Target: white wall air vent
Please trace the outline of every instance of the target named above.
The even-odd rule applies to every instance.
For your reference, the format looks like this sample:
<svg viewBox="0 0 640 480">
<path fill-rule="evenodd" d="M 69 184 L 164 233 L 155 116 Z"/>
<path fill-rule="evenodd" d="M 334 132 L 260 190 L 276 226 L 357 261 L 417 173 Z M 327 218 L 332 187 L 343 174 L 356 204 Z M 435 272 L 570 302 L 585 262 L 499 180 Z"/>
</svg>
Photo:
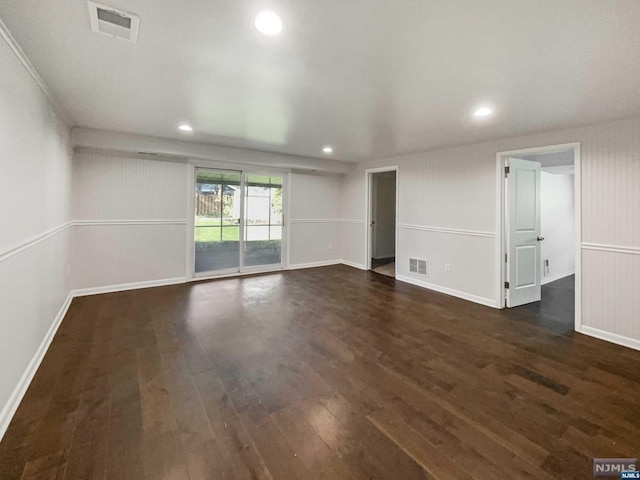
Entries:
<svg viewBox="0 0 640 480">
<path fill-rule="evenodd" d="M 88 0 L 88 5 L 92 31 L 124 40 L 137 44 L 139 25 L 139 17 L 123 11 Z"/>
<path fill-rule="evenodd" d="M 409 269 L 410 273 L 414 273 L 419 275 L 428 276 L 428 261 L 426 260 L 409 258 Z"/>
</svg>

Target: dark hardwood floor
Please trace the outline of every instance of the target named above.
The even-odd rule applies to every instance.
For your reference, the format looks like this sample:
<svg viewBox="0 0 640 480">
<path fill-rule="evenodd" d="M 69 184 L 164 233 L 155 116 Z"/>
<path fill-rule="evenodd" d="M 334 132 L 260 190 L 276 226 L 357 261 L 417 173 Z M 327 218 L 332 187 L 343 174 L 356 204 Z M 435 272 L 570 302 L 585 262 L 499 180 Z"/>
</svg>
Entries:
<svg viewBox="0 0 640 480">
<path fill-rule="evenodd" d="M 573 331 L 575 326 L 575 276 L 573 275 L 549 283 L 542 286 L 541 291 L 542 301 L 528 304 L 510 309 L 512 318 L 521 320 L 529 323 L 534 323 L 544 327 L 548 331 L 558 333 Z"/>
<path fill-rule="evenodd" d="M 640 456 L 640 353 L 571 332 L 559 332 L 540 320 L 541 312 L 498 311 L 342 265 L 274 274 L 165 287 L 80 298 L 73 303 L 0 446 L 0 475 L 2 479 L 366 479 L 506 479 L 592 479 L 592 458 Z"/>
</svg>

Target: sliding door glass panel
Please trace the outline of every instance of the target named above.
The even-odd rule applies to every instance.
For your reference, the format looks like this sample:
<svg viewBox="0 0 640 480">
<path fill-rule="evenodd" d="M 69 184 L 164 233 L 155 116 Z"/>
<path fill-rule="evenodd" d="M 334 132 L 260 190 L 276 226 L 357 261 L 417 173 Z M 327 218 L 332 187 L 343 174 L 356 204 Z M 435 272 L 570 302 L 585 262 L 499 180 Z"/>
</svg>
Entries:
<svg viewBox="0 0 640 480">
<path fill-rule="evenodd" d="M 195 272 L 236 271 L 240 270 L 240 251 L 241 187 L 241 174 L 236 172 L 198 168 L 196 172 L 195 195 Z"/>
<path fill-rule="evenodd" d="M 243 265 L 249 267 L 282 264 L 283 203 L 282 199 L 283 177 L 275 175 L 246 174 L 245 179 L 245 213 L 244 244 L 244 258 Z"/>
</svg>

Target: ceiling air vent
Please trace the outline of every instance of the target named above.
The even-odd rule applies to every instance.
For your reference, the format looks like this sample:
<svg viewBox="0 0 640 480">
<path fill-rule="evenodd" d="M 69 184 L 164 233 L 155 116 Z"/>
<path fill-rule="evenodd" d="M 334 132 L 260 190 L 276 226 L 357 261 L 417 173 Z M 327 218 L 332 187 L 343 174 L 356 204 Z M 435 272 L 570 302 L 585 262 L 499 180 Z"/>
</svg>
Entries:
<svg viewBox="0 0 640 480">
<path fill-rule="evenodd" d="M 128 41 L 133 43 L 137 43 L 139 24 L 139 17 L 123 11 L 88 0 L 88 4 L 92 31 Z"/>
<path fill-rule="evenodd" d="M 410 273 L 414 273 L 419 275 L 428 276 L 428 264 L 427 260 L 416 259 L 410 258 L 409 261 L 409 269 Z"/>
</svg>

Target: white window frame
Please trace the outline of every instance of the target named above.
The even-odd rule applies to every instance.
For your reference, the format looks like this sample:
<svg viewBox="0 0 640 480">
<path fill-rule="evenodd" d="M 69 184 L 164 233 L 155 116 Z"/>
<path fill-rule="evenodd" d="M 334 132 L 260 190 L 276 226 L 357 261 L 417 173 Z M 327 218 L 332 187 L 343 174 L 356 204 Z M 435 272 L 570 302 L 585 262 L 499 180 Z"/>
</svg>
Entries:
<svg viewBox="0 0 640 480">
<path fill-rule="evenodd" d="M 272 168 L 266 169 L 262 166 L 191 159 L 187 161 L 187 208 L 185 276 L 187 282 L 219 278 L 231 277 L 285 270 L 289 268 L 289 241 L 290 237 L 289 214 L 290 198 L 289 200 L 290 170 L 279 168 Z M 195 203 L 195 177 L 197 168 L 205 168 L 217 170 L 225 170 L 240 173 L 242 194 L 241 201 L 242 221 L 240 227 L 240 264 L 238 269 L 221 270 L 214 273 L 210 272 L 195 273 L 195 217 L 194 213 Z M 283 231 L 281 243 L 281 264 L 247 267 L 243 266 L 244 238 L 244 213 L 245 197 L 244 193 L 245 177 L 247 173 L 251 174 L 274 175 L 282 175 L 283 179 Z"/>
</svg>

